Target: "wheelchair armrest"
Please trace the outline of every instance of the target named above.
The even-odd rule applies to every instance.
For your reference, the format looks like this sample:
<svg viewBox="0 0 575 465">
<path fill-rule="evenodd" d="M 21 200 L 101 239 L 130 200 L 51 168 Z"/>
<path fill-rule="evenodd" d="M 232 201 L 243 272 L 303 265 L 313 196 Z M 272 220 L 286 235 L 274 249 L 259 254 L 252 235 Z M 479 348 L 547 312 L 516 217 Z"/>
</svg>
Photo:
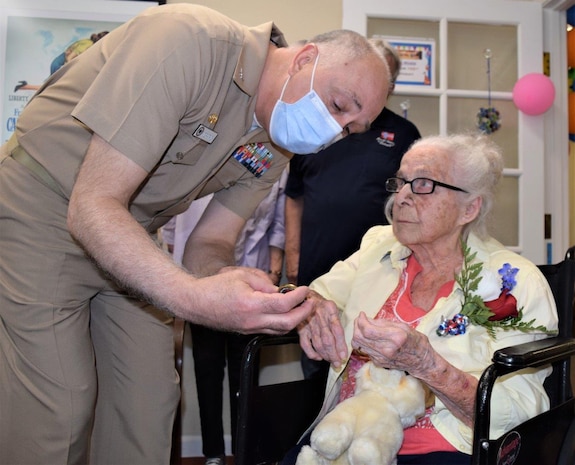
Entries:
<svg viewBox="0 0 575 465">
<path fill-rule="evenodd" d="M 262 334 L 255 337 L 252 341 L 252 345 L 258 347 L 291 344 L 295 343 L 299 344 L 299 337 L 298 332 L 294 330 L 290 332 L 283 335 L 274 335 Z"/>
<path fill-rule="evenodd" d="M 269 346 L 291 344 L 295 344 L 299 343 L 299 336 L 296 331 L 292 331 L 286 334 L 278 336 L 263 334 L 257 335 L 249 342 L 244 350 L 244 359 L 242 365 L 245 374 L 243 382 L 247 381 L 251 384 L 255 383 L 257 379 L 255 375 L 256 367 L 257 366 L 253 361 L 255 357 L 259 356 L 262 347 Z"/>
<path fill-rule="evenodd" d="M 241 368 L 242 375 L 239 388 L 241 393 L 248 392 L 251 386 L 255 386 L 258 384 L 259 372 L 259 366 L 256 362 L 263 347 L 290 344 L 299 344 L 299 335 L 295 330 L 284 335 L 277 336 L 264 334 L 256 335 L 247 345 L 244 350 L 243 360 Z"/>
<path fill-rule="evenodd" d="M 555 337 L 522 344 L 501 349 L 495 352 L 492 359 L 499 372 L 503 373 L 507 373 L 530 367 L 536 367 L 561 360 L 575 354 L 575 339 L 563 337 Z"/>
<path fill-rule="evenodd" d="M 480 449 L 489 436 L 490 415 L 491 405 L 490 399 L 493 387 L 497 378 L 503 375 L 517 371 L 525 368 L 536 367 L 568 359 L 575 354 L 575 339 L 564 337 L 554 337 L 532 342 L 526 343 L 501 349 L 495 352 L 492 359 L 493 364 L 486 368 L 481 377 L 477 389 L 474 432 L 476 438 L 473 448 L 473 455 L 481 456 Z"/>
<path fill-rule="evenodd" d="M 265 350 L 290 344 L 299 346 L 299 336 L 295 330 L 283 336 L 259 335 L 254 337 L 244 349 L 238 398 L 238 410 L 234 460 L 236 465 L 270 464 L 277 463 L 298 440 L 316 417 L 323 402 L 325 381 L 321 380 L 302 379 L 299 374 L 294 374 L 294 379 L 272 383 L 260 383 L 260 362 Z"/>
</svg>

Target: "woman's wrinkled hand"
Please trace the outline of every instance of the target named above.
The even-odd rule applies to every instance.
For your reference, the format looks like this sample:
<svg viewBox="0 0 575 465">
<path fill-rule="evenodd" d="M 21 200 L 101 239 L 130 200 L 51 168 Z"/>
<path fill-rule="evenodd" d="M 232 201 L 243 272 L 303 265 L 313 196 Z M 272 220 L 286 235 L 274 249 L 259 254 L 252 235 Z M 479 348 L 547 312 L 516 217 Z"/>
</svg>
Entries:
<svg viewBox="0 0 575 465">
<path fill-rule="evenodd" d="M 297 327 L 300 338 L 300 345 L 308 357 L 313 360 L 324 360 L 328 361 L 336 368 L 340 367 L 347 358 L 348 354 L 347 345 L 345 339 L 343 327 L 340 320 L 339 310 L 333 301 L 326 300 L 315 292 L 310 291 L 305 303 L 312 303 L 312 311 L 308 317 L 303 321 Z"/>
<path fill-rule="evenodd" d="M 432 349 L 426 336 L 418 332 L 406 324 L 382 319 L 375 319 L 369 318 L 362 312 L 355 321 L 352 342 L 352 347 L 359 352 L 368 356 L 378 366 L 406 371 L 416 377 L 428 370 L 433 363 L 431 359 Z"/>
</svg>

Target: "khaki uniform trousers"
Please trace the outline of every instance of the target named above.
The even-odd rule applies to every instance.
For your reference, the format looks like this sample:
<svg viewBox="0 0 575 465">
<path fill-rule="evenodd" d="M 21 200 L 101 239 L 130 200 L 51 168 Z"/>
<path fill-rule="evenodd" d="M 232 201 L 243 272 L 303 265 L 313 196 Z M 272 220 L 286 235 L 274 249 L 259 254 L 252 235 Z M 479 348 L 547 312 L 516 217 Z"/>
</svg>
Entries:
<svg viewBox="0 0 575 465">
<path fill-rule="evenodd" d="M 179 380 L 174 367 L 173 334 L 168 315 L 119 292 L 74 242 L 66 228 L 67 200 L 46 187 L 38 178 L 9 156 L 0 167 L 0 465 L 49 465 L 78 464 L 124 465 L 165 464 L 169 462 L 172 426 L 179 397 Z"/>
</svg>

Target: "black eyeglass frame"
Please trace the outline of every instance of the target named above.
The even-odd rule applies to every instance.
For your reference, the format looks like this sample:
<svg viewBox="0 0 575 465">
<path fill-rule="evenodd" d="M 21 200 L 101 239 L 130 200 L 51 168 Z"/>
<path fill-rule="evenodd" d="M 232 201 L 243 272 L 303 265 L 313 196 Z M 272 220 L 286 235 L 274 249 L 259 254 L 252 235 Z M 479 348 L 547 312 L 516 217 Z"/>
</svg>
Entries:
<svg viewBox="0 0 575 465">
<path fill-rule="evenodd" d="M 387 178 L 385 187 L 388 192 L 393 193 L 397 193 L 403 188 L 405 184 L 409 184 L 412 192 L 417 195 L 426 195 L 434 193 L 436 186 L 444 187 L 448 189 L 465 193 L 469 192 L 461 188 L 438 181 L 428 178 L 422 177 L 418 177 L 408 181 L 405 178 L 398 177 Z M 413 182 L 423 179 L 432 183 L 432 188 L 430 192 L 415 192 L 413 188 Z M 390 180 L 398 180 L 403 184 L 394 190 L 390 189 L 389 184 Z"/>
</svg>

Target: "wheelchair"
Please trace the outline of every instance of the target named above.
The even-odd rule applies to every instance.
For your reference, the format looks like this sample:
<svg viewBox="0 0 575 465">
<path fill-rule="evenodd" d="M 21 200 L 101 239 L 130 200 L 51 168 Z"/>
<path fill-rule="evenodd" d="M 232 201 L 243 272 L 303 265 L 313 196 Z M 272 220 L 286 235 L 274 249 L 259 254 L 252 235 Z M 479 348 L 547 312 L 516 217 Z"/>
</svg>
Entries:
<svg viewBox="0 0 575 465">
<path fill-rule="evenodd" d="M 575 400 L 570 380 L 571 357 L 575 354 L 575 342 L 573 338 L 575 279 L 575 246 L 569 249 L 563 261 L 556 264 L 538 266 L 548 281 L 556 301 L 559 317 L 559 336 L 498 350 L 493 354 L 492 363 L 483 373 L 477 389 L 473 447 L 471 465 L 575 465 Z M 292 332 L 284 336 L 259 335 L 254 338 L 244 351 L 239 394 L 235 465 L 272 465 L 281 461 L 286 452 L 294 446 L 316 417 L 322 405 L 325 385 L 323 381 L 301 379 L 270 385 L 259 385 L 260 353 L 273 346 L 292 344 L 299 345 L 298 335 Z M 489 438 L 491 392 L 498 377 L 529 367 L 537 367 L 548 364 L 553 364 L 553 373 L 546 379 L 545 386 L 551 402 L 551 409 L 525 422 L 498 438 Z"/>
</svg>

